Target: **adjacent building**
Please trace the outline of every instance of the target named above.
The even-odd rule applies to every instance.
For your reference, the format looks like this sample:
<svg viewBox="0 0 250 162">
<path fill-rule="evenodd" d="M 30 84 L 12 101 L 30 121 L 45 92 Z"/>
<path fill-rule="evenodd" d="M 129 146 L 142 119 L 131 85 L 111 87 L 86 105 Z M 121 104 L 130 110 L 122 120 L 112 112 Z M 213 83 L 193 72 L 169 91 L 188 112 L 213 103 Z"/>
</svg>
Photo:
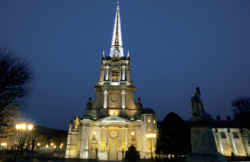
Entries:
<svg viewBox="0 0 250 162">
<path fill-rule="evenodd" d="M 230 117 L 227 117 L 227 120 L 220 120 L 220 117 L 216 120 L 212 119 L 212 117 L 205 111 L 203 103 L 200 96 L 201 96 L 200 89 L 198 88 L 197 87 L 195 95 L 191 98 L 192 108 L 192 121 L 187 121 L 187 122 L 190 128 L 195 127 L 198 129 L 202 129 L 201 128 L 207 127 L 211 130 L 212 134 L 216 147 L 217 151 L 223 155 L 223 156 L 228 157 L 234 156 L 237 157 L 246 157 L 250 156 L 250 130 L 243 127 L 235 120 L 231 120 Z M 194 135 L 197 132 L 193 132 Z M 192 132 L 191 135 L 192 137 Z"/>
<path fill-rule="evenodd" d="M 216 121 L 216 124 L 214 124 L 214 128 L 212 129 L 215 139 L 218 152 L 219 152 L 223 155 L 228 157 L 232 156 L 245 157 L 249 157 L 250 155 L 250 132 L 249 130 L 245 128 L 241 128 L 240 129 L 238 125 L 235 125 L 233 121 Z"/>
</svg>

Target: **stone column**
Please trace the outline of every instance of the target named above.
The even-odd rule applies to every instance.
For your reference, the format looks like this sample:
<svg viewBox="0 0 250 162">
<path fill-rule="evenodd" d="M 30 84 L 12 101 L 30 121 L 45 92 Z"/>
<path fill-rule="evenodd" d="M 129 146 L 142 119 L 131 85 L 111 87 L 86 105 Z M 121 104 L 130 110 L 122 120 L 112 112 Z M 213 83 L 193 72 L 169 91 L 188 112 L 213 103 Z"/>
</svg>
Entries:
<svg viewBox="0 0 250 162">
<path fill-rule="evenodd" d="M 130 81 L 130 69 L 128 68 L 126 72 L 126 80 L 129 81 Z"/>
<path fill-rule="evenodd" d="M 108 81 L 110 77 L 109 74 L 110 74 L 109 71 L 109 65 L 106 65 L 105 68 L 105 81 Z"/>
<path fill-rule="evenodd" d="M 120 146 L 124 145 L 123 144 L 123 140 L 122 127 L 119 127 L 120 131 L 119 136 L 119 140 Z M 120 147 L 119 153 L 120 152 L 122 151 L 122 147 Z"/>
<path fill-rule="evenodd" d="M 230 131 L 230 129 L 229 127 L 229 131 L 231 132 L 228 132 L 229 135 L 229 139 L 231 143 L 233 150 L 233 152 L 236 156 L 238 153 L 238 152 L 235 141 L 233 136 L 233 132 L 234 131 Z"/>
<path fill-rule="evenodd" d="M 82 155 L 84 151 L 85 139 L 82 133 L 82 131 L 83 133 L 85 129 L 85 125 L 81 125 L 83 126 L 80 128 L 80 158 L 83 158 L 84 155 Z"/>
<path fill-rule="evenodd" d="M 108 100 L 107 102 L 108 98 L 108 91 L 106 90 L 104 90 L 104 105 L 103 106 L 106 110 L 107 106 L 107 104 Z"/>
<path fill-rule="evenodd" d="M 221 137 L 221 132 L 218 130 L 217 134 L 218 132 L 218 141 L 222 155 L 224 154 L 224 151 Z"/>
<path fill-rule="evenodd" d="M 97 134 L 96 132 L 97 136 L 96 134 L 97 144 L 98 149 L 97 147 L 98 153 L 101 149 L 101 128 L 98 126 L 96 129 Z"/>
<path fill-rule="evenodd" d="M 108 128 L 106 126 L 105 131 L 105 150 L 107 153 L 107 149 L 108 139 L 107 141 L 108 137 Z"/>
<path fill-rule="evenodd" d="M 104 81 L 105 79 L 105 66 L 103 64 L 101 67 L 100 73 L 100 77 L 99 81 Z"/>
<path fill-rule="evenodd" d="M 85 129 L 86 132 L 81 134 L 85 137 L 85 144 L 84 148 L 85 154 L 85 156 L 86 154 L 85 159 L 88 159 L 89 149 L 89 134 L 90 136 L 89 132 L 90 134 L 89 127 L 90 126 L 86 126 Z"/>
<path fill-rule="evenodd" d="M 121 80 L 124 81 L 126 80 L 126 74 L 125 67 L 126 69 L 125 65 L 122 65 L 122 75 Z"/>
<path fill-rule="evenodd" d="M 125 109 L 126 105 L 126 97 L 125 99 L 126 95 L 125 97 L 126 93 L 125 90 L 123 90 L 121 91 L 122 101 L 122 108 Z"/>
<path fill-rule="evenodd" d="M 246 132 L 249 131 L 245 129 L 245 128 L 243 128 L 241 134 L 240 132 L 240 137 L 243 144 L 245 154 L 247 155 L 245 156 L 249 156 L 250 155 L 249 152 L 250 150 L 249 150 L 248 149 L 248 133 Z M 250 146 L 249 148 L 250 149 Z"/>
<path fill-rule="evenodd" d="M 128 150 L 128 127 L 125 127 L 125 151 Z"/>
</svg>

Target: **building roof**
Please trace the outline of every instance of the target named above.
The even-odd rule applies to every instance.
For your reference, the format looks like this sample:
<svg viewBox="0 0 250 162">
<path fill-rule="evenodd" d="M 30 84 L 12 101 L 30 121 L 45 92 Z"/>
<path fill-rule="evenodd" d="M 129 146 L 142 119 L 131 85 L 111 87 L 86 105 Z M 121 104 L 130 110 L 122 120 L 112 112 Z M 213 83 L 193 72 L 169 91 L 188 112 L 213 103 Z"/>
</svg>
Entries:
<svg viewBox="0 0 250 162">
<path fill-rule="evenodd" d="M 237 121 L 231 120 L 212 120 L 208 121 L 186 121 L 187 126 L 192 127 L 207 126 L 214 128 L 242 128 L 242 127 Z"/>
</svg>

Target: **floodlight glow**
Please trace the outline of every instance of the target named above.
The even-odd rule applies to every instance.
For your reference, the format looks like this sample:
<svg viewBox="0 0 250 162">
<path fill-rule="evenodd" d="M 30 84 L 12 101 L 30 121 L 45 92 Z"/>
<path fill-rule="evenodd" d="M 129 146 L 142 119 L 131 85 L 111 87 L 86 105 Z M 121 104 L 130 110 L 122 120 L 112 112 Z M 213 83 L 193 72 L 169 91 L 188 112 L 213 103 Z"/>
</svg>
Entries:
<svg viewBox="0 0 250 162">
<path fill-rule="evenodd" d="M 28 129 L 30 132 L 33 128 L 34 127 L 33 124 L 28 124 Z"/>
<path fill-rule="evenodd" d="M 146 134 L 146 138 L 156 138 L 156 134 L 154 133 L 149 133 L 151 134 Z"/>
<path fill-rule="evenodd" d="M 3 147 L 6 147 L 8 145 L 6 144 L 8 143 L 5 142 L 1 143 L 2 148 Z"/>
</svg>

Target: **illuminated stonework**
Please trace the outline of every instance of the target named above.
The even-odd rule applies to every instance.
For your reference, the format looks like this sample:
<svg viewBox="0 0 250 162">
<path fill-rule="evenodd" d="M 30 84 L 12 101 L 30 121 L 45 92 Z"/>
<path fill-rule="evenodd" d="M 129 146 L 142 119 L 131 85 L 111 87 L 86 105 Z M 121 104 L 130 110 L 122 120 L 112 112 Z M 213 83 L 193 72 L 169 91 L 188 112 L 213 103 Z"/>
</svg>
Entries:
<svg viewBox="0 0 250 162">
<path fill-rule="evenodd" d="M 146 119 L 154 117 L 152 114 L 143 114 L 141 120 L 130 121 L 130 120 L 121 117 L 115 116 L 110 116 L 97 120 L 81 119 L 81 127 L 77 128 L 74 125 L 78 119 L 77 117 L 70 126 L 67 144 L 66 157 L 67 158 L 96 159 L 105 160 L 121 160 L 124 156 L 129 146 L 134 145 L 140 153 L 141 158 L 151 158 L 151 155 L 155 156 L 154 151 L 155 153 L 156 133 L 156 125 L 152 123 L 148 123 Z"/>
<path fill-rule="evenodd" d="M 250 134 L 249 130 L 245 129 L 240 130 L 239 128 L 213 128 L 213 134 L 215 138 L 217 149 L 222 155 L 227 156 L 232 156 L 232 155 L 236 156 L 240 156 L 245 157 L 250 156 Z"/>
<path fill-rule="evenodd" d="M 76 117 L 71 123 L 69 129 L 67 141 L 66 158 L 94 159 L 105 160 L 121 160 L 125 155 L 125 153 L 131 145 L 134 145 L 139 152 L 141 158 L 150 158 L 155 155 L 155 147 L 157 136 L 157 130 L 154 112 L 150 109 L 144 109 L 139 98 L 136 103 L 134 100 L 134 92 L 135 88 L 132 84 L 130 73 L 130 54 L 124 56 L 123 52 L 119 6 L 118 5 L 116 12 L 115 22 L 111 48 L 109 57 L 103 53 L 100 72 L 100 78 L 95 88 L 96 93 L 94 101 L 90 98 L 87 104 L 85 115 L 80 118 Z"/>
</svg>

